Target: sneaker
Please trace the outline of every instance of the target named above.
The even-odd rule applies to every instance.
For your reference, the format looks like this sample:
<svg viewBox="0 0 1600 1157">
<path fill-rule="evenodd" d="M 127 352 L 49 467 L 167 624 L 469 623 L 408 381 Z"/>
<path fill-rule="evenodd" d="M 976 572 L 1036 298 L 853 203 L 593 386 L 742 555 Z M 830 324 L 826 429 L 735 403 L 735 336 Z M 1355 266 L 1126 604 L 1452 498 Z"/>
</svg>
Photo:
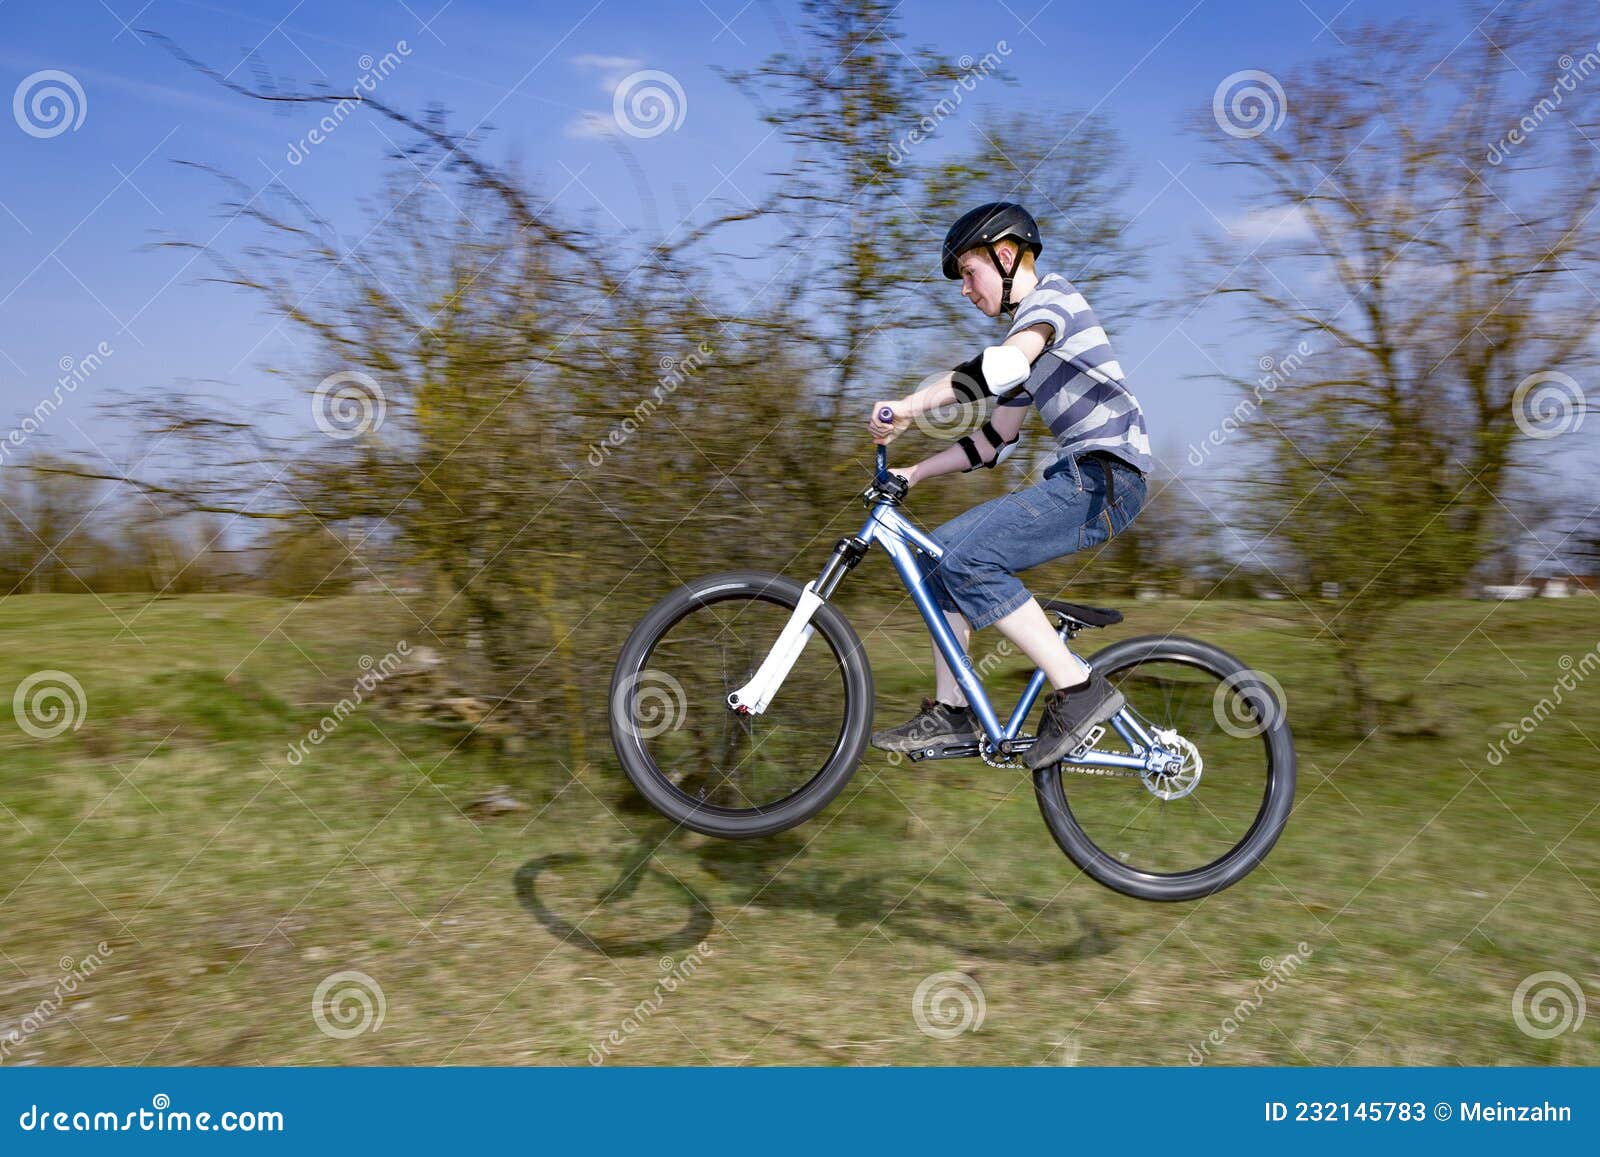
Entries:
<svg viewBox="0 0 1600 1157">
<path fill-rule="evenodd" d="M 930 746 L 979 739 L 979 733 L 974 714 L 969 706 L 950 706 L 929 698 L 923 698 L 920 712 L 909 721 L 899 726 L 874 732 L 869 740 L 872 746 L 886 751 L 907 752 Z"/>
<path fill-rule="evenodd" d="M 1056 762 L 1083 744 L 1094 726 L 1104 722 L 1121 710 L 1125 702 L 1123 695 L 1100 672 L 1092 672 L 1088 682 L 1053 692 L 1046 696 L 1044 712 L 1036 741 L 1022 753 L 1028 768 L 1035 770 Z"/>
</svg>

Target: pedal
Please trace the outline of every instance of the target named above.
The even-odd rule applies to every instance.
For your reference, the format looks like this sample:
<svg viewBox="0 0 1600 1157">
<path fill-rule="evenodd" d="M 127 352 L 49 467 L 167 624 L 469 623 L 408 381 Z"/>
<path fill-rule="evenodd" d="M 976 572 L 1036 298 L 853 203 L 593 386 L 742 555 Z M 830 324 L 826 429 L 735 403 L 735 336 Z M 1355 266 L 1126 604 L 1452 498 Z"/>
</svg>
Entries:
<svg viewBox="0 0 1600 1157">
<path fill-rule="evenodd" d="M 1079 759 L 1089 752 L 1104 734 L 1106 729 L 1103 725 L 1097 724 L 1088 733 L 1083 743 L 1062 757 L 1066 762 Z"/>
<path fill-rule="evenodd" d="M 905 753 L 913 763 L 931 759 L 966 758 L 977 757 L 980 753 L 977 742 L 964 742 L 959 744 L 937 745 L 916 749 Z"/>
</svg>

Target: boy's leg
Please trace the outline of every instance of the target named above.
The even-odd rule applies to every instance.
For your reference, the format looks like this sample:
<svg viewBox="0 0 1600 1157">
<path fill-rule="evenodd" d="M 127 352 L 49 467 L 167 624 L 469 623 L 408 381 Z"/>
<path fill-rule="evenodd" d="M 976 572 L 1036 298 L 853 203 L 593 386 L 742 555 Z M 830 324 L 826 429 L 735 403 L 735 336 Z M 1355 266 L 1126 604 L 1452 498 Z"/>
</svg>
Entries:
<svg viewBox="0 0 1600 1157">
<path fill-rule="evenodd" d="M 1028 602 L 994 622 L 997 629 L 1044 671 L 1053 688 L 1058 690 L 1083 684 L 1090 676 L 1090 667 L 1072 653 L 1050 622 L 1036 598 L 1029 598 Z"/>
<path fill-rule="evenodd" d="M 1093 726 L 1123 708 L 1123 697 L 1102 673 L 1091 672 L 1050 626 L 1043 610 L 1015 577 L 1015 573 L 1101 541 L 1115 532 L 1106 472 L 1086 478 L 1074 459 L 1071 468 L 1032 488 L 987 503 L 962 516 L 961 534 L 934 533 L 947 550 L 940 567 L 946 589 L 959 594 L 969 622 L 977 627 L 993 624 L 1043 670 L 1055 689 L 1044 697 L 1044 709 L 1035 742 L 1023 759 L 1034 770 L 1062 758 L 1086 739 Z M 1144 497 L 1140 484 L 1134 510 L 1119 506 L 1123 526 L 1135 514 Z"/>
<path fill-rule="evenodd" d="M 966 706 L 968 701 L 937 643 L 932 643 L 936 673 L 936 701 L 952 706 Z M 967 649 L 970 640 L 971 630 L 966 618 L 957 611 L 944 610 L 946 620 L 963 650 Z"/>
<path fill-rule="evenodd" d="M 933 600 L 940 609 L 963 651 L 969 646 L 971 633 L 970 623 L 960 611 L 956 609 L 956 604 L 943 583 L 942 576 L 935 565 L 919 552 L 915 558 Z M 943 654 L 929 635 L 935 668 L 935 701 L 954 707 L 968 706 L 968 702 Z"/>
<path fill-rule="evenodd" d="M 936 695 L 934 699 L 924 699 L 920 711 L 910 720 L 898 726 L 875 731 L 869 739 L 874 747 L 893 752 L 906 752 L 929 746 L 978 739 L 979 733 L 976 718 L 937 645 L 933 644 L 936 673 Z M 971 628 L 966 618 L 958 611 L 935 568 L 919 552 L 917 560 L 929 590 L 964 651 L 970 638 Z"/>
</svg>

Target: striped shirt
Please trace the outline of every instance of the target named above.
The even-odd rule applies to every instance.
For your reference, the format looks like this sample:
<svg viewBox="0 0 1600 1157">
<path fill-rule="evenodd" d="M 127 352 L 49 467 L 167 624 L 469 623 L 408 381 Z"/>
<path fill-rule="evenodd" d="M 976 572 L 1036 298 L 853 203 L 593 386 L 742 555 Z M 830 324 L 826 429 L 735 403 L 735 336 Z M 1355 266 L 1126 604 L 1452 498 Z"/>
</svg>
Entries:
<svg viewBox="0 0 1600 1157">
<path fill-rule="evenodd" d="M 1041 322 L 1051 327 L 1053 333 L 1017 396 L 999 404 L 1011 406 L 1035 405 L 1056 439 L 1059 450 L 1056 461 L 1097 449 L 1113 453 L 1145 473 L 1153 466 L 1141 407 L 1125 384 L 1123 371 L 1113 354 L 1108 338 L 1082 296 L 1067 279 L 1053 273 L 1042 276 L 1035 288 L 1020 301 L 1007 338 Z M 1111 382 L 1098 382 L 1069 362 L 1069 358 L 1092 367 Z"/>
</svg>

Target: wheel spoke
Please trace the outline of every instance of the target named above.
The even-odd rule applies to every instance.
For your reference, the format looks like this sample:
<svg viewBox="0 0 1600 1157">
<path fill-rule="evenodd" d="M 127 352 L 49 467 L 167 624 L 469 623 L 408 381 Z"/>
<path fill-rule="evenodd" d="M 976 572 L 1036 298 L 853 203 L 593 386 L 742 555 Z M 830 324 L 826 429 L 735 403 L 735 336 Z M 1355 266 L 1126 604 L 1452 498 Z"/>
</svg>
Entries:
<svg viewBox="0 0 1600 1157">
<path fill-rule="evenodd" d="M 1062 772 L 1060 785 L 1072 818 L 1084 838 L 1129 868 L 1146 874 L 1173 875 L 1201 870 L 1233 853 L 1265 806 L 1273 771 L 1265 736 L 1238 737 L 1219 726 L 1213 710 L 1214 697 L 1225 676 L 1195 663 L 1151 656 L 1110 672 L 1111 681 L 1123 692 L 1131 712 L 1148 734 L 1169 729 L 1195 745 L 1203 764 L 1199 780 L 1189 792 L 1167 800 L 1152 790 L 1181 791 L 1186 777 L 1124 778 Z"/>
<path fill-rule="evenodd" d="M 727 706 L 727 695 L 747 682 L 768 654 L 790 616 L 790 606 L 742 594 L 695 607 L 662 631 L 639 674 L 638 687 L 665 688 L 676 714 L 671 726 L 647 725 L 641 695 L 635 711 L 643 751 L 659 778 L 693 803 L 738 813 L 774 808 L 803 789 L 825 768 L 838 746 L 849 706 L 842 661 L 820 631 L 810 640 L 764 713 L 758 716 L 738 714 Z"/>
</svg>

